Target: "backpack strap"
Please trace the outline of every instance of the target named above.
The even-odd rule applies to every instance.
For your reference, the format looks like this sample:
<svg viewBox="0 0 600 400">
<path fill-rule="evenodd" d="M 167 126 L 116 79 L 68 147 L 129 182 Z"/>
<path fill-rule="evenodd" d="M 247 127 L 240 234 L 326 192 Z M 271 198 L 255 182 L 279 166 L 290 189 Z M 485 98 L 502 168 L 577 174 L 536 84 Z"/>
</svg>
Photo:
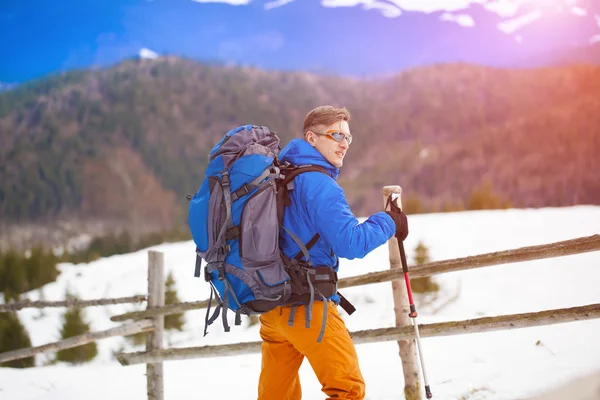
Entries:
<svg viewBox="0 0 600 400">
<path fill-rule="evenodd" d="M 324 168 L 316 165 L 294 166 L 284 165 L 286 166 L 282 166 L 281 173 L 282 178 L 279 182 L 280 186 L 277 195 L 278 218 L 281 225 L 284 213 L 286 207 L 291 205 L 291 200 L 289 196 L 289 190 L 294 187 L 289 185 L 293 185 L 294 178 L 299 175 L 306 172 L 320 172 L 330 176 L 329 172 Z"/>
<path fill-rule="evenodd" d="M 217 294 L 215 289 L 211 282 L 210 284 L 211 290 L 208 302 L 207 309 L 205 317 L 205 321 L 204 336 L 208 335 L 208 325 L 211 325 L 214 321 L 219 315 L 222 305 L 219 299 L 218 292 Z M 213 294 L 215 294 L 215 299 L 218 304 L 213 313 L 209 318 L 211 305 L 213 297 Z"/>
<path fill-rule="evenodd" d="M 305 260 L 308 265 L 312 265 L 309 252 L 310 248 L 316 243 L 320 236 L 317 232 L 305 246 L 300 238 L 284 226 L 282 225 L 283 228 L 286 232 L 298 246 L 300 250 L 294 258 L 296 261 L 300 262 L 303 256 L 305 257 Z"/>
<path fill-rule="evenodd" d="M 323 296 L 323 308 L 324 306 L 321 328 L 319 335 L 317 339 L 317 342 L 321 342 L 323 338 L 325 331 L 328 312 L 328 305 L 329 301 L 330 300 Z"/>
<path fill-rule="evenodd" d="M 217 269 L 219 280 L 223 282 L 224 286 L 224 295 L 222 301 L 216 292 L 215 295 L 218 304 L 212 317 L 208 318 L 208 314 L 210 307 L 207 308 L 207 313 L 205 321 L 205 336 L 207 332 L 207 325 L 209 325 L 221 314 L 225 332 L 229 332 L 230 328 L 228 324 L 227 315 L 230 294 L 234 301 L 240 306 L 239 302 L 234 292 L 231 288 L 229 281 L 225 278 L 224 263 L 225 257 L 229 251 L 229 247 L 227 243 L 227 233 L 232 227 L 232 209 L 231 211 L 232 201 L 230 187 L 230 179 L 228 170 L 222 173 L 221 184 L 225 201 L 226 215 L 226 219 L 220 230 L 214 245 L 220 250 L 219 255 L 219 259 L 213 263 L 209 263 L 206 267 L 206 272 L 212 269 Z M 235 325 L 241 324 L 241 320 L 240 309 L 236 312 Z M 198 264 L 200 260 L 197 257 L 196 264 L 196 269 L 199 268 Z"/>
<path fill-rule="evenodd" d="M 242 186 L 242 187 L 231 193 L 231 201 L 232 203 L 241 197 L 247 195 L 255 189 L 261 190 L 272 183 L 276 179 L 279 177 L 280 171 L 278 167 L 272 166 L 264 170 L 263 173 L 252 181 Z M 226 240 L 230 240 L 234 239 L 240 235 L 240 229 L 239 225 L 228 228 L 225 234 L 226 236 Z"/>
<path fill-rule="evenodd" d="M 282 178 L 279 183 L 280 187 L 277 193 L 277 205 L 278 219 L 280 224 L 294 241 L 299 246 L 300 250 L 293 259 L 300 261 L 304 255 L 307 264 L 311 265 L 308 250 L 317 242 L 320 237 L 318 233 L 314 235 L 306 245 L 292 232 L 283 226 L 283 217 L 286 207 L 291 205 L 291 200 L 288 192 L 293 188 L 293 181 L 296 176 L 306 172 L 320 172 L 330 176 L 329 172 L 325 168 L 316 165 L 296 166 L 287 165 L 282 165 Z"/>
<path fill-rule="evenodd" d="M 226 219 L 221 228 L 215 241 L 215 246 L 221 250 L 223 259 L 219 266 L 219 277 L 222 281 L 224 279 L 223 270 L 223 264 L 225 257 L 229 250 L 226 240 L 226 233 L 233 225 L 231 208 L 232 204 L 231 198 L 230 183 L 229 172 L 227 171 L 222 172 L 221 184 L 225 202 L 226 214 Z"/>
<path fill-rule="evenodd" d="M 340 302 L 339 305 L 350 315 L 356 311 L 356 309 L 338 290 L 337 294 L 338 294 L 340 298 Z"/>
<path fill-rule="evenodd" d="M 248 194 L 254 189 L 258 187 L 259 189 L 267 185 L 274 179 L 278 177 L 280 172 L 278 167 L 272 167 L 266 168 L 261 175 L 256 178 L 252 181 L 244 185 L 235 191 L 231 195 L 231 201 L 234 202 L 239 198 Z M 272 179 L 266 179 L 270 177 Z"/>
<path fill-rule="evenodd" d="M 199 250 L 200 249 L 196 248 L 196 258 L 194 276 L 196 277 L 200 277 L 201 272 L 202 258 L 199 252 Z M 205 280 L 208 281 L 210 280 L 205 274 Z"/>
<path fill-rule="evenodd" d="M 289 190 L 293 189 L 293 179 L 300 174 L 307 172 L 320 172 L 330 176 L 329 172 L 325 168 L 314 165 L 301 166 L 297 167 L 286 165 L 282 165 L 282 177 L 277 195 L 278 217 L 280 224 L 292 239 L 299 246 L 300 250 L 293 259 L 300 262 L 303 256 L 308 264 L 313 265 L 310 261 L 309 251 L 316 243 L 320 239 L 320 234 L 316 233 L 305 246 L 300 239 L 293 233 L 282 225 L 284 211 L 286 206 L 291 206 L 291 200 L 289 194 Z M 340 306 L 350 315 L 357 310 L 338 290 L 337 294 L 340 296 Z M 312 316 L 312 308 L 314 296 L 314 292 L 309 277 L 308 281 L 311 288 L 311 296 L 306 316 L 306 323 L 309 327 Z M 321 332 L 317 341 L 321 342 L 324 332 L 327 315 L 327 309 L 328 299 L 323 296 L 324 310 Z M 291 314 L 289 324 L 293 324 L 293 314 Z"/>
<path fill-rule="evenodd" d="M 218 292 L 212 282 L 209 282 L 211 287 L 211 292 L 209 297 L 205 319 L 204 337 L 208 332 L 208 326 L 211 325 L 221 314 L 224 330 L 225 332 L 229 332 L 230 328 L 228 323 L 227 316 L 229 297 L 231 295 L 238 306 L 238 308 L 235 313 L 235 325 L 241 325 L 241 313 L 243 312 L 244 308 L 239 302 L 235 293 L 232 289 L 227 279 L 224 279 L 223 282 L 225 287 L 224 292 L 224 298 L 221 300 Z M 209 317 L 213 293 L 217 304 L 217 305 L 211 317 Z"/>
<path fill-rule="evenodd" d="M 320 237 L 320 233 L 316 233 L 311 239 L 306 245 L 307 246 L 300 246 L 301 249 L 294 258 L 298 261 L 301 261 L 303 255 L 309 263 L 309 257 L 308 252 L 316 243 Z M 288 233 L 290 233 L 289 230 Z"/>
</svg>

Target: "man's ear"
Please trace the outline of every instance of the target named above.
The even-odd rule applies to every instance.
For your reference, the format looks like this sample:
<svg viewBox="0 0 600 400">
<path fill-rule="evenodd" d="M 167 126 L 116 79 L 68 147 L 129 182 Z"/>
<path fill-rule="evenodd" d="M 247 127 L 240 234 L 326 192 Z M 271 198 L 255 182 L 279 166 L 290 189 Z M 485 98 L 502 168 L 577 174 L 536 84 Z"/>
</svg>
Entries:
<svg viewBox="0 0 600 400">
<path fill-rule="evenodd" d="M 314 147 L 315 145 L 314 134 L 310 131 L 308 131 L 305 136 L 306 141 L 311 145 Z"/>
</svg>

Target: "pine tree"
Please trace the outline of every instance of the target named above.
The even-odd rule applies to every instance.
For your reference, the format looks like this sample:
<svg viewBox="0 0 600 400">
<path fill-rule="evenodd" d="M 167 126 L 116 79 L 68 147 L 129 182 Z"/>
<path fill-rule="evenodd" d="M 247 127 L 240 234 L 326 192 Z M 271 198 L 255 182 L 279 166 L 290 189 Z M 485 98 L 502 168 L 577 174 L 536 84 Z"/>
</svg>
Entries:
<svg viewBox="0 0 600 400">
<path fill-rule="evenodd" d="M 29 290 L 35 289 L 41 287 L 46 284 L 55 281 L 59 274 L 57 267 L 58 258 L 54 254 L 52 250 L 45 251 L 40 245 L 31 249 L 29 256 L 24 262 L 27 279 L 29 283 Z"/>
<path fill-rule="evenodd" d="M 12 300 L 19 301 L 19 294 L 23 293 L 29 290 L 29 286 L 25 266 L 25 258 L 19 255 L 14 250 L 10 250 L 2 255 L 3 273 L 0 280 L 0 292 L 4 293 L 5 302 Z"/>
<path fill-rule="evenodd" d="M 83 334 L 90 331 L 90 326 L 84 320 L 83 310 L 79 307 L 73 307 L 68 309 L 63 316 L 63 325 L 60 332 L 62 340 L 63 339 Z M 57 352 L 57 361 L 62 361 L 74 364 L 81 364 L 93 360 L 98 354 L 97 346 L 95 342 L 91 342 L 91 343 Z"/>
<path fill-rule="evenodd" d="M 428 253 L 428 249 L 420 240 L 415 249 L 415 264 L 419 265 L 424 264 L 429 262 L 430 260 Z"/>
<path fill-rule="evenodd" d="M 439 289 L 439 285 L 433 281 L 432 277 L 428 276 L 429 277 L 422 277 L 411 280 L 411 286 L 412 290 L 416 293 L 437 292 Z M 414 255 L 415 264 L 420 265 L 429 262 L 430 260 L 427 247 L 420 241 L 419 242 L 415 249 L 415 257 Z"/>
<path fill-rule="evenodd" d="M 167 277 L 166 283 L 165 300 L 165 305 L 180 303 L 175 285 L 175 281 L 171 270 Z M 166 330 L 175 330 L 182 331 L 183 327 L 185 323 L 184 313 L 174 314 L 166 315 L 164 323 Z"/>
<path fill-rule="evenodd" d="M 179 313 L 175 314 L 164 315 L 164 329 L 168 331 L 182 331 L 185 323 L 184 313 Z M 175 285 L 175 278 L 170 270 L 165 283 L 165 305 L 180 303 Z M 127 339 L 136 345 L 145 344 L 147 335 L 144 331 L 127 337 Z"/>
<path fill-rule="evenodd" d="M 31 341 L 28 333 L 20 321 L 17 314 L 12 312 L 2 312 L 0 315 L 0 353 L 2 353 L 18 349 L 31 347 Z M 0 364 L 1 367 L 22 368 L 35 367 L 35 356 L 11 361 Z"/>
</svg>

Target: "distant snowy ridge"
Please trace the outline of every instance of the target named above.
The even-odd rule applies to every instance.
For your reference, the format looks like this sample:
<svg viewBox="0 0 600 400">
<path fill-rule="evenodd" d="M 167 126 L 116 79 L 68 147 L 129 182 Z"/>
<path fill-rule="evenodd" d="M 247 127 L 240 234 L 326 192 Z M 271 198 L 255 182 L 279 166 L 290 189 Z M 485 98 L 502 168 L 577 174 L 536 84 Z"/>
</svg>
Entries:
<svg viewBox="0 0 600 400">
<path fill-rule="evenodd" d="M 146 48 L 142 48 L 139 52 L 139 57 L 143 59 L 155 59 L 159 57 L 158 53 Z"/>
</svg>

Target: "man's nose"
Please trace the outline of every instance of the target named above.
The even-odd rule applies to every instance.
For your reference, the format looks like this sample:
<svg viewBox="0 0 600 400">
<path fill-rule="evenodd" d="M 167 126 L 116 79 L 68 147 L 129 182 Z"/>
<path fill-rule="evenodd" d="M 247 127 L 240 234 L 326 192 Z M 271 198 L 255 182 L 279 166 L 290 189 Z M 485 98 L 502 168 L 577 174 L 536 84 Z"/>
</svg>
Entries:
<svg viewBox="0 0 600 400">
<path fill-rule="evenodd" d="M 344 149 L 347 150 L 349 146 L 349 144 L 347 140 L 347 139 L 344 138 L 340 143 L 339 141 L 339 145 Z"/>
</svg>

